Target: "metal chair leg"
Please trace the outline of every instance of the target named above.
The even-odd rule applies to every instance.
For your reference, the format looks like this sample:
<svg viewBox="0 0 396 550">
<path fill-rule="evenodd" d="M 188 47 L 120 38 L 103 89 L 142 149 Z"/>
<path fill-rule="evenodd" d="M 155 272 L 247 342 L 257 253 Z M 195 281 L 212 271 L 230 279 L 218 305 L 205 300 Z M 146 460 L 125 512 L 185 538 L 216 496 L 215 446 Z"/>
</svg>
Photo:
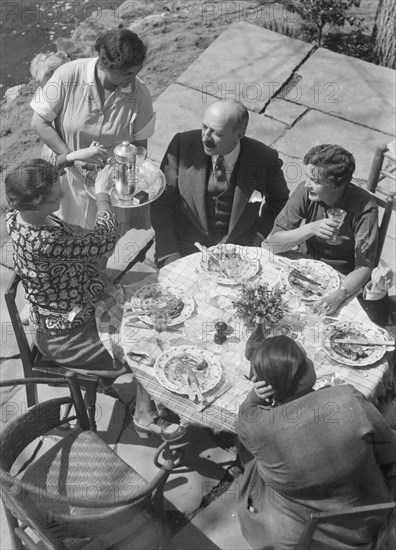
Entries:
<svg viewBox="0 0 396 550">
<path fill-rule="evenodd" d="M 86 384 L 86 389 L 85 398 L 89 420 L 89 423 L 92 430 L 96 432 L 97 428 L 95 419 L 96 409 L 97 382 L 90 384 Z"/>
</svg>

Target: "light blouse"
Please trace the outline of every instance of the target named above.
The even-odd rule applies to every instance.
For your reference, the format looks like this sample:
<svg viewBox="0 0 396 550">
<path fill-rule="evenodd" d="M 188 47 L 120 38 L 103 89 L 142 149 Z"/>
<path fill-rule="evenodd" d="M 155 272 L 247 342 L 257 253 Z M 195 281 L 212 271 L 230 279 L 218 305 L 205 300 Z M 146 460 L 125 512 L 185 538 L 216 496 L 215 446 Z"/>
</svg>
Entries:
<svg viewBox="0 0 396 550">
<path fill-rule="evenodd" d="M 136 76 L 135 85 L 124 88 L 117 87 L 102 104 L 95 77 L 95 68 L 98 58 L 82 58 L 67 63 L 58 68 L 42 89 L 38 88 L 30 105 L 35 112 L 47 121 L 52 123 L 59 135 L 72 151 L 91 146 L 92 141 L 97 141 L 106 148 L 108 157 L 113 156 L 113 150 L 115 146 L 125 140 L 132 142 L 138 140 L 145 140 L 153 135 L 155 124 L 155 115 L 150 94 L 144 83 Z M 88 195 L 84 186 L 87 172 L 78 166 L 66 168 L 67 178 L 62 178 L 62 188 L 64 195 L 58 215 L 67 222 L 85 227 L 92 228 L 95 222 L 96 208 L 95 200 Z M 53 161 L 54 153 L 45 145 L 42 156 L 45 160 Z"/>
</svg>

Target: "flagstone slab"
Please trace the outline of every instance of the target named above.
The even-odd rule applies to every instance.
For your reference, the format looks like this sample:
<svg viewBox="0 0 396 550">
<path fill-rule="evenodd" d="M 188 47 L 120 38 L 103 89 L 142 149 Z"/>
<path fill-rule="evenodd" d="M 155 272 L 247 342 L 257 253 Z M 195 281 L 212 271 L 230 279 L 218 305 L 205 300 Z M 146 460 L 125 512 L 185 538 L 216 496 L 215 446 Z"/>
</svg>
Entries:
<svg viewBox="0 0 396 550">
<path fill-rule="evenodd" d="M 226 469 L 235 461 L 235 455 L 232 451 L 223 449 L 217 445 L 213 441 L 203 429 L 190 427 L 183 438 L 173 443 L 172 447 L 182 447 L 185 453 L 185 458 L 181 466 L 173 470 L 165 488 L 165 496 L 180 512 L 188 514 L 198 509 L 204 496 L 210 493 L 213 488 L 217 486 L 226 473 Z M 146 480 L 151 480 L 158 471 L 153 461 L 154 453 L 163 441 L 158 436 L 152 435 L 146 439 L 139 439 L 131 423 L 124 432 L 116 449 L 117 454 L 126 462 L 132 466 Z"/>
<path fill-rule="evenodd" d="M 390 140 L 387 135 L 378 131 L 361 126 L 349 121 L 317 111 L 310 110 L 290 129 L 275 143 L 275 148 L 281 153 L 302 159 L 312 146 L 327 143 L 333 143 L 344 147 L 354 155 L 356 163 L 355 177 L 367 179 L 376 147 Z"/>
<path fill-rule="evenodd" d="M 394 136 L 395 132 L 395 71 L 389 68 L 382 67 L 359 59 L 339 54 L 323 48 L 318 48 L 298 69 L 298 74 L 302 77 L 288 99 L 297 103 L 335 115 L 345 119 Z"/>
<path fill-rule="evenodd" d="M 242 101 L 248 109 L 257 112 L 261 112 L 268 101 L 283 85 L 289 78 L 295 69 L 315 47 L 311 44 L 298 40 L 243 22 L 239 22 L 232 25 L 214 41 L 184 73 L 178 78 L 177 82 L 199 91 L 221 99 L 232 98 Z"/>
<path fill-rule="evenodd" d="M 156 129 L 153 137 L 149 139 L 148 156 L 153 160 L 160 163 L 173 136 L 177 133 L 201 128 L 202 118 L 207 108 L 219 98 L 206 95 L 198 91 L 179 84 L 172 84 L 158 97 L 154 105 L 156 113 Z M 250 118 L 246 135 L 269 145 L 279 138 L 286 130 L 286 125 L 279 121 L 250 111 Z"/>
<path fill-rule="evenodd" d="M 301 158 L 295 158 L 285 154 L 285 153 L 279 151 L 279 155 L 283 163 L 282 170 L 289 189 L 291 194 L 297 186 L 305 180 L 305 171 L 303 162 Z"/>
<path fill-rule="evenodd" d="M 299 118 L 307 111 L 307 107 L 282 99 L 277 98 L 273 98 L 270 102 L 265 109 L 265 115 L 269 117 L 273 118 L 287 125 L 288 126 L 292 126 L 296 121 Z"/>
<path fill-rule="evenodd" d="M 200 512 L 197 516 L 172 539 L 172 545 L 174 550 L 183 550 L 187 548 L 194 550 L 200 548 L 200 545 L 192 546 L 191 541 L 195 540 L 195 534 L 200 532 L 205 534 L 205 537 L 211 541 L 212 545 L 202 546 L 202 548 L 208 548 L 212 549 L 217 547 L 223 550 L 248 550 L 250 547 L 246 540 L 242 536 L 236 511 L 238 499 L 238 487 L 240 483 L 240 478 L 237 478 L 232 484 L 226 493 L 221 495 L 207 507 Z"/>
</svg>

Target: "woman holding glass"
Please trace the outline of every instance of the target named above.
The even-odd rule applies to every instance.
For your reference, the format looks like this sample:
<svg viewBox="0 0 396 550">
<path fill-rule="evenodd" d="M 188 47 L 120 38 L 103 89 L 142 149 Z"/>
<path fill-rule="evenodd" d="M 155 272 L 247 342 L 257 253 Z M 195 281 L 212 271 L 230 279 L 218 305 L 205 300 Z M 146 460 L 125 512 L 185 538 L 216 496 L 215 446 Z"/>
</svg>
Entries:
<svg viewBox="0 0 396 550">
<path fill-rule="evenodd" d="M 95 47 L 99 57 L 79 59 L 67 63 L 58 68 L 44 87 L 38 89 L 31 103 L 34 112 L 31 124 L 44 142 L 43 158 L 64 167 L 66 172 L 62 179 L 63 196 L 59 213 L 60 217 L 69 223 L 90 229 L 94 226 L 96 213 L 95 202 L 86 191 L 84 185 L 87 172 L 80 166 L 74 165 L 74 151 L 89 147 L 94 143 L 92 153 L 83 159 L 86 164 L 100 168 L 113 153 L 115 145 L 127 140 L 137 146 L 147 147 L 147 140 L 154 132 L 155 116 L 149 91 L 137 75 L 142 68 L 146 54 L 146 48 L 137 35 L 130 30 L 121 28 L 107 31 L 98 37 Z M 150 227 L 148 206 L 137 209 L 115 209 L 122 234 L 132 227 Z"/>
<path fill-rule="evenodd" d="M 255 350 L 251 362 L 256 379 L 270 384 L 274 391 L 272 398 L 262 397 L 254 388 L 241 405 L 235 427 L 241 444 L 240 457 L 244 472 L 239 485 L 238 512 L 242 533 L 251 546 L 255 550 L 296 549 L 310 513 L 352 509 L 358 506 L 377 504 L 394 501 L 396 486 L 393 471 L 396 449 L 396 435 L 375 407 L 350 385 L 335 386 L 313 391 L 315 372 L 302 347 L 288 337 L 278 336 L 263 341 Z M 316 528 L 311 547 L 323 550 L 349 550 L 353 548 L 371 548 L 384 517 L 373 514 L 369 521 L 353 520 L 335 520 Z M 383 549 L 394 548 L 391 544 Z"/>
<path fill-rule="evenodd" d="M 314 305 L 327 315 L 332 314 L 346 298 L 359 290 L 366 283 L 375 264 L 378 238 L 378 206 L 367 191 L 350 183 L 356 166 L 353 155 L 340 146 L 324 144 L 314 147 L 307 153 L 304 159 L 307 180 L 299 185 L 275 220 L 274 227 L 266 242 L 275 246 L 274 253 L 282 253 L 300 245 L 304 256 L 325 262 L 346 276 L 341 287 Z M 338 210 L 342 210 L 343 219 L 333 219 Z"/>
</svg>

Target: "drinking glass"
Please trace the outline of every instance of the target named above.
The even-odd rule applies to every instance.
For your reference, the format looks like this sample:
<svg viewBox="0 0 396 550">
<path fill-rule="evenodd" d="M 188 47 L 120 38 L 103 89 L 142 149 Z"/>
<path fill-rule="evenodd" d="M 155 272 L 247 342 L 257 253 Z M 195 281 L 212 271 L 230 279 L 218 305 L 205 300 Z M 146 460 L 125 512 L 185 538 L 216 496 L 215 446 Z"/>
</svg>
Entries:
<svg viewBox="0 0 396 550">
<path fill-rule="evenodd" d="M 239 376 L 241 376 L 245 360 L 240 345 L 233 343 L 229 342 L 225 342 L 222 346 L 221 356 L 221 360 L 225 370 L 228 381 L 232 384 L 232 390 L 235 396 L 236 392 L 236 388 Z"/>
<path fill-rule="evenodd" d="M 336 233 L 332 235 L 328 241 L 328 243 L 333 245 L 335 244 L 339 244 L 342 242 L 340 238 L 339 240 L 338 234 L 341 227 L 344 219 L 346 215 L 346 211 L 340 208 L 331 208 L 327 210 L 327 214 L 328 218 L 333 220 L 337 222 L 338 223 L 338 227 L 336 229 Z"/>
<path fill-rule="evenodd" d="M 217 283 L 214 278 L 205 273 L 198 273 L 197 278 L 197 284 L 198 294 L 197 299 L 204 302 L 208 303 L 213 294 L 217 287 Z"/>
<path fill-rule="evenodd" d="M 307 312 L 306 319 L 306 323 L 302 331 L 301 336 L 303 344 L 309 356 L 313 358 L 318 351 L 318 349 L 322 348 L 321 334 L 322 326 L 322 321 L 325 314 L 321 309 L 314 309 L 314 306 L 311 306 Z"/>
<path fill-rule="evenodd" d="M 292 313 L 298 313 L 300 310 L 302 299 L 302 298 L 301 294 L 296 294 L 290 291 L 290 290 L 285 293 L 284 298 L 284 302 L 286 303 L 288 310 Z"/>
<path fill-rule="evenodd" d="M 147 159 L 142 161 L 140 165 L 139 172 L 140 175 L 144 181 L 145 186 L 146 190 L 151 191 L 155 191 L 156 187 L 156 183 L 159 175 L 159 171 L 156 167 L 150 160 Z"/>
<path fill-rule="evenodd" d="M 147 150 L 146 148 L 142 146 L 138 146 L 136 149 L 136 166 L 138 170 L 146 158 L 147 154 Z"/>
<path fill-rule="evenodd" d="M 204 338 L 205 323 L 202 318 L 191 317 L 184 321 L 184 334 L 187 340 L 188 340 L 195 344 L 202 342 Z"/>
<path fill-rule="evenodd" d="M 161 349 L 163 348 L 164 342 L 162 337 L 162 333 L 165 332 L 168 326 L 169 318 L 169 312 L 164 310 L 155 310 L 155 309 L 151 311 L 150 316 L 153 326 L 157 336 L 157 341 Z"/>
</svg>

